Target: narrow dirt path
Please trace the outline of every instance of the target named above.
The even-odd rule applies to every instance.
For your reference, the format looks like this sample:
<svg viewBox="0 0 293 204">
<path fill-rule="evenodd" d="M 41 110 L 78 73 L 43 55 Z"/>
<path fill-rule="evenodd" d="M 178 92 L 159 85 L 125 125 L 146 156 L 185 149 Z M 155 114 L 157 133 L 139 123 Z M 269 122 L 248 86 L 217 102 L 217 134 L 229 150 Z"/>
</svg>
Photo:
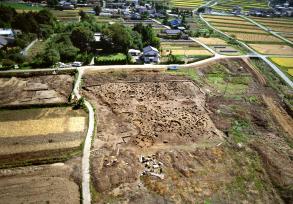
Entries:
<svg viewBox="0 0 293 204">
<path fill-rule="evenodd" d="M 266 80 L 264 76 L 253 66 L 248 58 L 244 58 L 243 56 L 242 60 L 249 66 L 251 70 L 257 78 L 261 85 L 266 85 Z"/>
<path fill-rule="evenodd" d="M 264 95 L 262 96 L 264 100 L 270 111 L 280 125 L 287 134 L 291 137 L 293 137 L 293 120 L 286 112 L 282 107 L 276 104 L 272 98 Z"/>
</svg>

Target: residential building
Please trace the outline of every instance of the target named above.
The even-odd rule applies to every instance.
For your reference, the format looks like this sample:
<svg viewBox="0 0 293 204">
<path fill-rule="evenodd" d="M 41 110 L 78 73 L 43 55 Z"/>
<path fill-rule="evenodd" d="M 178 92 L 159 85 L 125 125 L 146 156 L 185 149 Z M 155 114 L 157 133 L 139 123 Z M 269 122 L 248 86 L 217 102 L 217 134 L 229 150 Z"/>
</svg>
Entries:
<svg viewBox="0 0 293 204">
<path fill-rule="evenodd" d="M 159 51 L 155 48 L 151 46 L 146 46 L 148 47 L 143 48 L 143 61 L 146 63 L 159 63 L 160 61 L 160 56 Z"/>
</svg>

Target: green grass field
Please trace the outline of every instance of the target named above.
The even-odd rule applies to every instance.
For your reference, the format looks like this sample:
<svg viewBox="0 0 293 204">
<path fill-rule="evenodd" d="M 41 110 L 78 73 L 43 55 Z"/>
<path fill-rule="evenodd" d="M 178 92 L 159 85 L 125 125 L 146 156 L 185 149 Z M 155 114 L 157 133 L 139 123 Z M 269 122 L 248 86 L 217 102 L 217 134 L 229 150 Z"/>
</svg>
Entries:
<svg viewBox="0 0 293 204">
<path fill-rule="evenodd" d="M 38 11 L 44 8 L 44 7 L 37 5 L 35 5 L 27 3 L 23 3 L 7 2 L 0 2 L 0 5 L 7 6 L 7 7 L 11 7 L 17 10 L 17 12 L 34 11 Z"/>
</svg>

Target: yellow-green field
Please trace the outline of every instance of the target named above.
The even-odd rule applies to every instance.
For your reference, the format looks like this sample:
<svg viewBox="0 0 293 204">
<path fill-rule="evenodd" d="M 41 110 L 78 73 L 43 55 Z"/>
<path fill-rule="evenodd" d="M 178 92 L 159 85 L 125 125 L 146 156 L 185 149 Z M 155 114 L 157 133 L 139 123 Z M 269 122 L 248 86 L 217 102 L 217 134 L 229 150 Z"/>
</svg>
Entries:
<svg viewBox="0 0 293 204">
<path fill-rule="evenodd" d="M 258 52 L 262 54 L 271 55 L 292 55 L 293 57 L 293 48 L 287 45 L 269 44 L 249 44 L 250 48 L 251 47 Z"/>
<path fill-rule="evenodd" d="M 178 8 L 185 8 L 192 9 L 197 8 L 205 4 L 205 1 L 203 0 L 171 0 L 171 5 Z"/>
<path fill-rule="evenodd" d="M 198 55 L 212 55 L 210 52 L 195 42 L 189 41 L 187 42 L 161 42 L 161 54 L 162 56 L 166 56 L 170 54 L 177 55 L 193 56 Z"/>
<path fill-rule="evenodd" d="M 292 58 L 280 57 L 271 57 L 270 60 L 277 65 L 285 72 L 286 72 L 291 76 L 293 77 L 293 56 Z"/>
<path fill-rule="evenodd" d="M 226 11 L 231 11 L 235 6 L 239 6 L 243 8 L 244 11 L 248 11 L 253 8 L 268 8 L 268 2 L 265 0 L 219 0 L 217 5 L 213 6 L 213 9 L 217 10 Z"/>
</svg>

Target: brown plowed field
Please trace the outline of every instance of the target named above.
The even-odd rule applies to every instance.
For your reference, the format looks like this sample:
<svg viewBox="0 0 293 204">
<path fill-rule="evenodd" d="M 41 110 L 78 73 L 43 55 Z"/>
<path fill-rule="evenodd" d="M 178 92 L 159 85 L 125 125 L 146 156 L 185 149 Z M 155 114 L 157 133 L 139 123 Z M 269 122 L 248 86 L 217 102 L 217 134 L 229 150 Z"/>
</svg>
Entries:
<svg viewBox="0 0 293 204">
<path fill-rule="evenodd" d="M 10 106 L 29 105 L 52 104 L 68 103 L 69 97 L 72 91 L 73 85 L 74 77 L 70 75 L 59 75 L 46 75 L 27 77 L 0 77 L 0 107 Z"/>
<path fill-rule="evenodd" d="M 57 165 L 53 165 L 35 166 L 30 167 L 18 168 L 6 170 L 0 170 L 0 197 L 1 199 L 0 203 L 6 204 L 27 203 L 45 203 L 68 204 L 79 204 L 80 202 L 79 184 L 74 181 L 78 179 L 72 176 L 75 169 L 67 165 L 61 164 Z M 79 174 L 79 172 L 75 172 L 74 174 Z"/>
</svg>

